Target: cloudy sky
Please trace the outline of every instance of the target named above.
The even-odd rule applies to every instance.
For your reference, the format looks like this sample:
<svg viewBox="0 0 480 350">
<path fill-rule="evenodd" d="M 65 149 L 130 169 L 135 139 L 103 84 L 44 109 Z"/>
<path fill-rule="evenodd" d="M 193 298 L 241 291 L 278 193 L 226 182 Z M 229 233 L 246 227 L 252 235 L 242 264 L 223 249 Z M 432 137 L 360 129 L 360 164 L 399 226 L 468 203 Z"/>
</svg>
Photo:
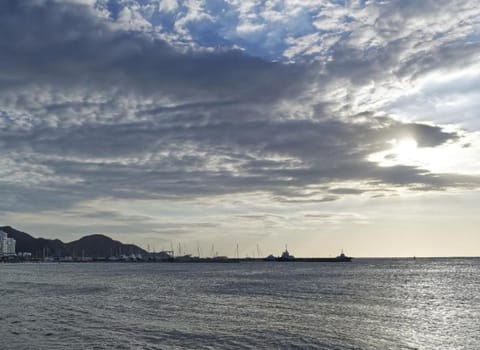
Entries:
<svg viewBox="0 0 480 350">
<path fill-rule="evenodd" d="M 480 12 L 477 0 L 284 0 L 258 1 L 236 0 L 2 0 L 0 8 L 0 222 L 33 234 L 68 241 L 96 232 L 158 250 L 182 243 L 184 252 L 210 254 L 212 243 L 219 254 L 233 255 L 237 241 L 242 255 L 267 254 L 280 252 L 286 242 L 295 256 L 333 256 L 342 248 L 352 256 L 398 256 L 479 255 L 480 147 Z"/>
</svg>

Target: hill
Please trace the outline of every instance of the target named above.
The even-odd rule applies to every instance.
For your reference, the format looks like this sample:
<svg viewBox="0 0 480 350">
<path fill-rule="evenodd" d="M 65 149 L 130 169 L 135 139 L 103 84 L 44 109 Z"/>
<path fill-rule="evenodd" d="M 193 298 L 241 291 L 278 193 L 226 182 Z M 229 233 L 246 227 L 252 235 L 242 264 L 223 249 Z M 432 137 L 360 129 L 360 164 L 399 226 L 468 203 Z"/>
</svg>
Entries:
<svg viewBox="0 0 480 350">
<path fill-rule="evenodd" d="M 55 239 L 34 238 L 30 234 L 19 231 L 9 226 L 2 226 L 0 229 L 8 234 L 8 236 L 16 240 L 16 252 L 30 252 L 35 257 L 43 257 L 44 255 L 60 257 L 66 256 L 79 257 L 83 256 L 96 257 L 108 257 L 114 255 L 122 255 L 141 254 L 145 255 L 147 252 L 138 246 L 130 244 L 124 244 L 119 241 L 114 240 L 104 235 L 96 234 L 83 237 L 78 240 L 67 243 L 62 242 L 61 240 Z"/>
</svg>

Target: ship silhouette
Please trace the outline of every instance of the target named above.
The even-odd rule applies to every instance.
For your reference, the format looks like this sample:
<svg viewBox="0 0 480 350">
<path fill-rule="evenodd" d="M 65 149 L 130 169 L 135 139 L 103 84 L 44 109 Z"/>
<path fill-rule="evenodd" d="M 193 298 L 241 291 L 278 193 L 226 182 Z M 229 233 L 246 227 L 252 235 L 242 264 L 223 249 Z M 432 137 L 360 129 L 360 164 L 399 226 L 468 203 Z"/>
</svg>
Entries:
<svg viewBox="0 0 480 350">
<path fill-rule="evenodd" d="M 343 249 L 339 255 L 335 257 L 329 258 L 331 257 L 296 257 L 290 254 L 286 246 L 285 249 L 280 257 L 276 257 L 272 255 L 270 255 L 262 260 L 267 261 L 291 262 L 350 262 L 353 258 L 344 254 Z"/>
</svg>

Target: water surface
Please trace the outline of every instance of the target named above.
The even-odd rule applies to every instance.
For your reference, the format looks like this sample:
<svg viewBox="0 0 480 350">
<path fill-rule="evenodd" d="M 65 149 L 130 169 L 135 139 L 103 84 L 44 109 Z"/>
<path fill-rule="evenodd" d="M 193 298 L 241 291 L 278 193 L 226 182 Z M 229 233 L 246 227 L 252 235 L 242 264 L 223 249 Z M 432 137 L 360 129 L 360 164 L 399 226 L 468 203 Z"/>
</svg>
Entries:
<svg viewBox="0 0 480 350">
<path fill-rule="evenodd" d="M 480 349 L 480 259 L 389 259 L 357 259 L 351 263 L 276 263 L 260 262 L 233 264 L 66 263 L 22 264 L 0 264 L 0 336 L 2 349 L 205 349 L 231 348 L 340 349 Z"/>
</svg>

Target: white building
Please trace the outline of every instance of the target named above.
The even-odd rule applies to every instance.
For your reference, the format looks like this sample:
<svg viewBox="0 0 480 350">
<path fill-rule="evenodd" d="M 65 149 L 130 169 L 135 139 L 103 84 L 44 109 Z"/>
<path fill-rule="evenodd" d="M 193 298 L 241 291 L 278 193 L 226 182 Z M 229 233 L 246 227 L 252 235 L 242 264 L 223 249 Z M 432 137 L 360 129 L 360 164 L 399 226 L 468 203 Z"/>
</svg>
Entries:
<svg viewBox="0 0 480 350">
<path fill-rule="evenodd" d="M 4 256 L 2 255 L 6 254 L 7 248 L 7 240 L 8 238 L 7 233 L 4 232 L 0 230 L 0 256 Z"/>
<path fill-rule="evenodd" d="M 7 233 L 3 231 L 0 230 L 0 256 L 4 256 L 15 255 L 16 251 L 16 242 L 13 238 L 9 238 Z"/>
</svg>

